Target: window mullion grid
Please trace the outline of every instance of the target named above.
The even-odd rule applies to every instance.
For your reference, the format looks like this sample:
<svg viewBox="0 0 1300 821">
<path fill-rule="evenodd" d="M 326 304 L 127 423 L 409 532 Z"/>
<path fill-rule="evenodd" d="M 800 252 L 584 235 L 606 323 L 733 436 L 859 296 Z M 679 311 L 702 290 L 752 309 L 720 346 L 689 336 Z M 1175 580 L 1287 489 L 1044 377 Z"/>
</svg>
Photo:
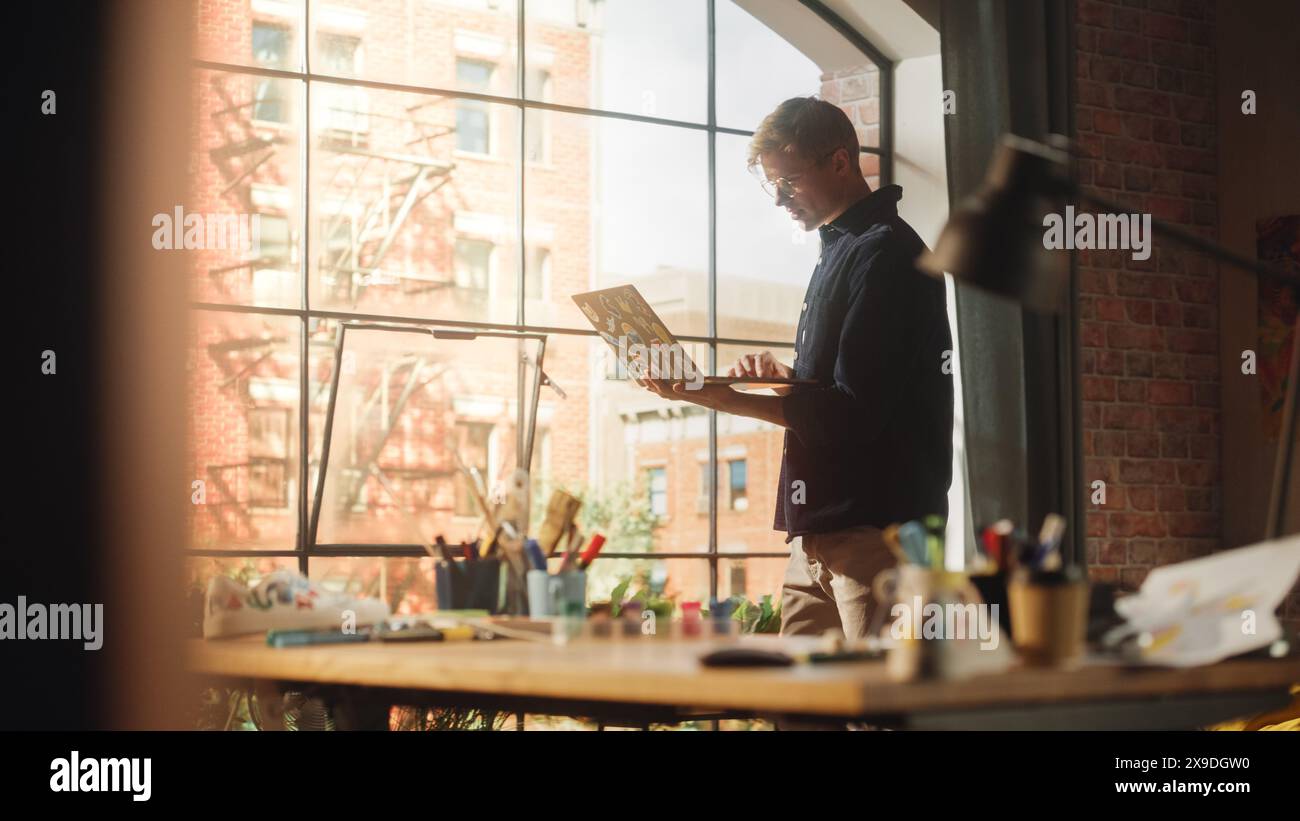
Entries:
<svg viewBox="0 0 1300 821">
<path fill-rule="evenodd" d="M 517 138 L 518 160 L 516 172 L 516 226 L 517 234 L 516 271 L 517 325 L 521 328 L 526 327 L 526 249 L 525 212 L 526 112 L 523 102 L 526 88 L 526 31 L 525 10 L 526 0 L 517 0 L 517 47 L 516 56 Z M 519 340 L 517 347 L 519 358 L 517 364 L 516 443 L 517 461 L 525 449 L 525 414 L 527 370 L 524 354 L 526 350 L 527 341 Z M 528 464 L 522 467 L 531 473 L 532 465 Z M 541 376 L 539 369 L 533 378 L 540 380 Z M 541 367 L 541 362 L 534 362 L 537 368 Z"/>
<path fill-rule="evenodd" d="M 707 67 L 706 80 L 708 159 L 708 350 L 709 375 L 716 374 L 717 340 L 717 240 L 716 127 L 715 0 L 708 0 L 706 9 Z M 718 577 L 718 452 L 717 429 L 718 412 L 714 409 L 708 409 L 709 514 L 708 554 L 709 558 L 709 598 L 717 599 Z"/>
<path fill-rule="evenodd" d="M 309 332 L 313 319 L 318 319 L 310 304 L 311 216 L 311 95 L 313 76 L 310 60 L 311 4 L 304 1 L 304 21 L 300 52 L 303 101 L 302 136 L 299 152 L 302 232 L 299 246 L 302 250 L 300 294 L 301 310 L 285 312 L 260 310 L 255 306 L 210 306 L 239 313 L 286 313 L 299 316 L 300 340 L 300 366 L 298 530 L 294 550 L 259 552 L 255 555 L 297 555 L 301 572 L 308 573 L 308 558 L 317 553 L 306 542 L 307 491 L 310 478 L 309 405 Z M 704 341 L 708 346 L 709 373 L 716 373 L 718 339 L 717 322 L 717 210 L 716 145 L 718 133 L 750 136 L 749 130 L 719 127 L 716 121 L 716 35 L 715 0 L 707 0 L 707 121 L 704 128 L 708 136 L 708 333 Z M 515 330 L 548 332 L 546 328 L 530 329 L 526 316 L 525 185 L 526 145 L 526 0 L 517 0 L 517 53 L 515 106 L 519 117 L 516 220 L 517 224 L 516 296 L 518 301 Z M 717 411 L 709 410 L 709 457 L 710 479 L 708 560 L 710 565 L 710 596 L 716 598 L 718 583 L 718 444 Z M 862 152 L 881 155 L 883 184 L 892 182 L 892 64 L 873 57 L 881 77 L 881 147 L 863 147 Z M 523 435 L 526 370 L 521 361 L 518 387 L 517 434 Z M 749 551 L 727 555 L 737 559 L 751 557 Z M 618 115 L 622 119 L 654 120 L 633 115 Z M 589 111 L 588 116 L 603 117 L 605 112 Z M 228 70 L 239 71 L 240 67 L 231 65 Z M 538 107 L 549 108 L 544 100 Z M 420 320 L 436 324 L 437 320 Z"/>
<path fill-rule="evenodd" d="M 310 399 L 309 379 L 310 365 L 309 331 L 311 326 L 309 288 L 311 249 L 310 153 L 311 149 L 311 88 L 310 41 L 311 35 L 310 0 L 306 0 L 300 47 L 300 56 L 304 74 L 300 88 L 303 95 L 303 131 L 299 141 L 301 238 L 300 283 L 300 304 L 304 312 L 298 324 L 300 333 L 299 416 L 299 476 L 297 544 L 299 571 L 309 577 L 309 560 L 307 540 L 307 530 L 310 445 L 309 439 Z"/>
</svg>

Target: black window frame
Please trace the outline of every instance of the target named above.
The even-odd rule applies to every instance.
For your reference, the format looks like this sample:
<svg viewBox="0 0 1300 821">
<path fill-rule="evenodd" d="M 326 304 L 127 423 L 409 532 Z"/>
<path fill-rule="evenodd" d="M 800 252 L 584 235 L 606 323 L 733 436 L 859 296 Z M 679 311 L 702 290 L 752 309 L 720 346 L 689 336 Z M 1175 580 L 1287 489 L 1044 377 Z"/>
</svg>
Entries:
<svg viewBox="0 0 1300 821">
<path fill-rule="evenodd" d="M 515 91 L 508 95 L 328 75 L 313 70 L 307 43 L 312 33 L 310 3 L 303 0 L 302 35 L 297 37 L 301 70 L 194 59 L 194 68 L 300 84 L 306 111 L 290 123 L 309 136 L 312 119 L 310 85 L 316 83 L 412 93 L 460 101 L 508 105 L 519 111 L 516 169 L 520 198 L 528 165 L 526 129 L 529 111 L 570 113 L 596 118 L 611 118 L 702 131 L 708 135 L 709 246 L 708 285 L 709 320 L 707 335 L 679 336 L 680 341 L 707 344 L 710 373 L 716 365 L 719 345 L 789 348 L 789 340 L 722 337 L 717 333 L 717 248 L 718 226 L 717 135 L 752 136 L 753 131 L 721 126 L 716 122 L 716 4 L 726 0 L 707 0 L 707 116 L 704 122 L 683 121 L 616 111 L 574 107 L 526 98 L 526 0 L 515 0 L 517 41 L 514 45 Z M 413 544 L 310 544 L 307 524 L 310 501 L 308 418 L 311 411 L 309 329 L 322 321 L 353 319 L 433 327 L 469 327 L 485 330 L 598 338 L 592 330 L 541 326 L 527 322 L 526 254 L 519 253 L 514 276 L 518 307 L 515 324 L 464 321 L 453 317 L 423 317 L 358 314 L 312 306 L 309 293 L 311 253 L 300 254 L 301 305 L 294 308 L 192 301 L 191 311 L 289 317 L 300 320 L 300 359 L 298 532 L 295 547 L 282 549 L 187 548 L 184 554 L 192 558 L 295 557 L 301 572 L 308 575 L 310 558 L 346 557 L 407 558 L 427 555 L 421 546 Z M 871 62 L 879 72 L 880 145 L 860 147 L 861 153 L 879 155 L 881 186 L 893 181 L 893 61 L 819 0 L 798 0 Z M 719 561 L 789 557 L 787 551 L 719 551 L 718 530 L 720 482 L 714 481 L 709 494 L 709 538 L 707 551 L 636 553 L 603 552 L 596 561 L 611 559 L 690 559 L 709 562 L 710 595 L 717 597 Z M 719 473 L 717 412 L 709 410 L 708 461 L 713 478 Z M 304 173 L 300 181 L 303 208 L 310 211 L 310 174 Z M 526 248 L 523 216 L 515 224 L 519 248 Z M 298 141 L 305 169 L 309 162 L 309 138 Z M 302 248 L 317 240 L 309 228 L 303 227 Z"/>
</svg>

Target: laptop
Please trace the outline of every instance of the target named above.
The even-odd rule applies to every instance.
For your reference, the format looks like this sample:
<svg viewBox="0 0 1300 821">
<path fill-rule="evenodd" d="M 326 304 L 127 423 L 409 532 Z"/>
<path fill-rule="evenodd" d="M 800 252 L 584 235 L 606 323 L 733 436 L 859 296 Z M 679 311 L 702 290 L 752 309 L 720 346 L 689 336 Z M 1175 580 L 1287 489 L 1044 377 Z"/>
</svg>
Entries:
<svg viewBox="0 0 1300 821">
<path fill-rule="evenodd" d="M 812 379 L 742 376 L 704 376 L 703 369 L 698 368 L 681 345 L 634 286 L 624 285 L 611 288 L 576 294 L 572 298 L 599 334 L 611 347 L 626 372 L 635 378 L 732 385 L 736 390 L 753 391 L 796 385 L 814 385 L 817 381 Z"/>
</svg>

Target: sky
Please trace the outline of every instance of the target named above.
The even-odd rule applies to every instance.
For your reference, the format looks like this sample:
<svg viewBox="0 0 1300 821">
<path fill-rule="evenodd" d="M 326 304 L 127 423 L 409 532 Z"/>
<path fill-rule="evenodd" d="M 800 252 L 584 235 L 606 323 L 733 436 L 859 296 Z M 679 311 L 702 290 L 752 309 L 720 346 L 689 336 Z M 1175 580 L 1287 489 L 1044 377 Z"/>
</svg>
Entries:
<svg viewBox="0 0 1300 821">
<path fill-rule="evenodd" d="M 601 270 L 615 277 L 643 275 L 662 265 L 707 272 L 708 231 L 707 132 L 615 120 L 601 120 L 598 127 L 598 209 Z M 594 82 L 598 107 L 703 123 L 707 115 L 707 6 L 704 0 L 605 0 L 603 40 Z M 746 136 L 718 135 L 718 262 L 720 274 L 756 277 L 776 281 L 806 283 L 817 255 L 817 237 L 799 230 L 784 211 L 777 208 L 745 168 Z M 717 108 L 719 125 L 750 130 L 782 99 L 819 92 L 821 72 L 814 63 L 761 23 L 728 0 L 717 2 Z"/>
</svg>

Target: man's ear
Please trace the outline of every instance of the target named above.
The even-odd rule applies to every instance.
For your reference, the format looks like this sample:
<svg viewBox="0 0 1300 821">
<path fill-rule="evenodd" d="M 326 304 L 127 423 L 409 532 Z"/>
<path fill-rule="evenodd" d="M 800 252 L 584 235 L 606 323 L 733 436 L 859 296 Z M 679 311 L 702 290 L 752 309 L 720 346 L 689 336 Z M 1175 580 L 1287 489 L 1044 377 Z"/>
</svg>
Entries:
<svg viewBox="0 0 1300 821">
<path fill-rule="evenodd" d="M 837 149 L 832 157 L 832 167 L 837 177 L 852 176 L 852 159 L 848 150 L 845 146 Z"/>
</svg>

